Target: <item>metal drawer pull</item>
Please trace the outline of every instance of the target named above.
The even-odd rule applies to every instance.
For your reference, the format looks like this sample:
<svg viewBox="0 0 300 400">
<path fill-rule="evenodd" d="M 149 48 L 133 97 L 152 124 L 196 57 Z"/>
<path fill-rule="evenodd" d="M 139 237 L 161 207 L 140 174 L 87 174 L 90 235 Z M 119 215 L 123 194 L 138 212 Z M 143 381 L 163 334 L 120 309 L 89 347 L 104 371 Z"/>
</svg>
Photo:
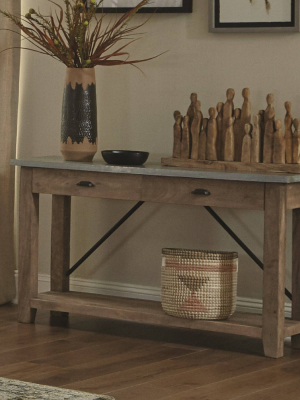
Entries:
<svg viewBox="0 0 300 400">
<path fill-rule="evenodd" d="M 82 181 L 78 183 L 77 182 L 77 186 L 86 187 L 94 187 L 96 186 L 92 183 L 88 181 Z"/>
<path fill-rule="evenodd" d="M 203 189 L 194 189 L 196 190 L 192 191 L 192 194 L 196 195 L 209 196 L 212 194 L 207 190 Z"/>
</svg>

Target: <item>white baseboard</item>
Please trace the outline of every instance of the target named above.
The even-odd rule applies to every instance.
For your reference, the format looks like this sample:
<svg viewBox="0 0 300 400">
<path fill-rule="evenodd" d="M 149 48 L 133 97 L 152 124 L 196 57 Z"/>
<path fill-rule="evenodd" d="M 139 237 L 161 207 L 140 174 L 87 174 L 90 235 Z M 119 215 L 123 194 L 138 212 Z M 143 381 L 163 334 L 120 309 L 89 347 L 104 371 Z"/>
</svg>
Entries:
<svg viewBox="0 0 300 400">
<path fill-rule="evenodd" d="M 84 292 L 114 296 L 123 297 L 157 301 L 161 301 L 161 289 L 159 288 L 139 285 L 134 285 L 125 283 L 111 282 L 107 282 L 96 280 L 74 278 L 70 278 L 70 289 L 73 291 Z M 262 314 L 262 300 L 242 297 L 237 297 L 237 311 L 242 312 L 255 313 Z M 39 274 L 39 292 L 45 292 L 50 290 L 50 276 L 46 274 Z M 287 317 L 291 317 L 291 304 L 286 302 L 285 311 Z M 15 271 L 16 283 L 17 285 L 18 275 L 18 271 Z"/>
</svg>

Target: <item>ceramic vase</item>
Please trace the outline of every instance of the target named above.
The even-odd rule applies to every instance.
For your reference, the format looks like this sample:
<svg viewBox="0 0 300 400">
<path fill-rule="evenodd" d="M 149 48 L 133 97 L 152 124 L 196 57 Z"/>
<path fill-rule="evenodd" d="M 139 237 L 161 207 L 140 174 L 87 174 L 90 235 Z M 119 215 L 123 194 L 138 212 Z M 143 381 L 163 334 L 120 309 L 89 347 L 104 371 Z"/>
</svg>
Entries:
<svg viewBox="0 0 300 400">
<path fill-rule="evenodd" d="M 61 133 L 61 153 L 66 161 L 83 161 L 88 162 L 92 160 L 97 151 L 97 114 L 96 91 L 95 68 L 67 68 L 63 99 Z"/>
</svg>

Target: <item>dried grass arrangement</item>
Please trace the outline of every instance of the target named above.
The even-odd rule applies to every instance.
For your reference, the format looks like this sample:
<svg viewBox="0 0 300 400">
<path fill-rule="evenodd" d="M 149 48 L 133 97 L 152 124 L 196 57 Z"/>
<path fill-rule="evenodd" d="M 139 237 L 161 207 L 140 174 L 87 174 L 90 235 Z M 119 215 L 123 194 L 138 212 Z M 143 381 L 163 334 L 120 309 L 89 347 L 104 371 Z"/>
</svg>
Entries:
<svg viewBox="0 0 300 400">
<path fill-rule="evenodd" d="M 141 38 L 141 34 L 135 32 L 147 22 L 130 27 L 128 24 L 134 15 L 151 0 L 140 1 L 138 5 L 120 17 L 113 17 L 108 24 L 104 24 L 106 16 L 103 12 L 97 17 L 96 10 L 102 5 L 103 1 L 90 0 L 88 8 L 87 2 L 79 0 L 64 0 L 65 8 L 51 0 L 47 0 L 57 8 L 48 15 L 43 15 L 37 10 L 31 8 L 27 14 L 20 17 L 13 15 L 8 12 L 0 10 L 1 14 L 12 21 L 22 31 L 18 33 L 37 48 L 22 48 L 49 56 L 63 63 L 69 68 L 92 68 L 96 66 L 111 66 L 128 64 L 133 65 L 158 57 L 158 55 L 147 59 L 130 60 L 130 55 L 125 49 L 132 43 Z M 119 42 L 123 42 L 120 47 L 116 46 Z"/>
</svg>

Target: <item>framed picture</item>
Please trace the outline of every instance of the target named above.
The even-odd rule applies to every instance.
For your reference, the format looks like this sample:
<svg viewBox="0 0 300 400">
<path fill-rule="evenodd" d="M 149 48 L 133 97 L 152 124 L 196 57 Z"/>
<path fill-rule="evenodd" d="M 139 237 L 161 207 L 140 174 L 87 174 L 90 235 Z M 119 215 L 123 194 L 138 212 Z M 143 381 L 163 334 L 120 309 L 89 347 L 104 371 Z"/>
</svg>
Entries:
<svg viewBox="0 0 300 400">
<path fill-rule="evenodd" d="M 139 12 L 144 13 L 154 13 L 152 12 L 161 13 L 192 13 L 193 7 L 193 0 L 151 0 L 149 5 L 142 8 Z M 106 13 L 117 13 L 115 12 L 123 13 L 134 7 L 138 4 L 140 0 L 103 0 L 103 11 Z M 102 7 L 97 11 L 102 13 Z"/>
<path fill-rule="evenodd" d="M 239 32 L 254 33 L 269 32 L 273 33 L 278 32 L 299 32 L 299 0 L 267 0 L 242 0 L 210 0 L 209 31 L 215 33 Z"/>
</svg>

